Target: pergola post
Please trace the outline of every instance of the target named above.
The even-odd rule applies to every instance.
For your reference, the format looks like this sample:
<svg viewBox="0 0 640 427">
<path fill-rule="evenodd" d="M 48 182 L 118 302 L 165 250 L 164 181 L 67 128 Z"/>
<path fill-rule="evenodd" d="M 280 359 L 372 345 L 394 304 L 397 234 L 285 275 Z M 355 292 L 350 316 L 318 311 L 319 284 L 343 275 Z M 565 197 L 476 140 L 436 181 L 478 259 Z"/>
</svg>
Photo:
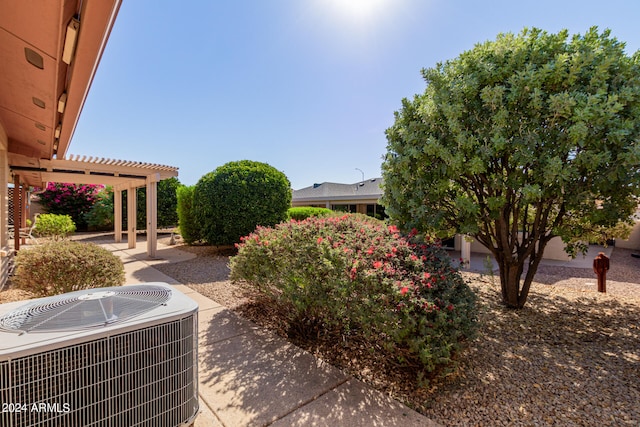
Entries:
<svg viewBox="0 0 640 427">
<path fill-rule="evenodd" d="M 461 239 L 461 257 L 463 261 L 464 265 L 464 268 L 469 269 L 470 269 L 471 257 L 471 243 L 467 236 L 462 234 Z"/>
<path fill-rule="evenodd" d="M 6 251 L 8 246 L 8 202 L 9 204 L 8 195 L 8 174 L 7 153 L 6 148 L 0 146 L 0 223 L 0 251 Z M 3 278 L 0 282 L 1 283 L 5 282 Z M 4 267 L 0 270 L 4 271 Z"/>
<path fill-rule="evenodd" d="M 114 194 L 113 192 L 114 202 L 114 239 L 115 243 L 120 243 L 122 240 L 122 190 L 119 188 L 114 188 Z"/>
<path fill-rule="evenodd" d="M 137 217 L 137 192 L 135 187 L 129 187 L 127 191 L 127 209 L 128 231 L 127 230 L 128 238 L 128 248 L 132 249 L 136 247 L 137 231 L 136 227 Z"/>
<path fill-rule="evenodd" d="M 155 258 L 157 247 L 157 182 L 161 179 L 158 173 L 147 176 L 146 182 L 146 198 L 147 240 L 147 253 L 150 258 Z"/>
<path fill-rule="evenodd" d="M 21 201 L 20 207 L 21 211 L 20 216 L 20 228 L 27 228 L 27 218 L 28 214 L 27 209 L 27 198 L 28 196 L 25 185 L 20 187 L 20 203 Z M 26 244 L 26 238 L 23 237 L 21 240 L 21 244 Z M 17 235 L 19 235 L 19 231 L 17 227 L 18 233 Z"/>
</svg>

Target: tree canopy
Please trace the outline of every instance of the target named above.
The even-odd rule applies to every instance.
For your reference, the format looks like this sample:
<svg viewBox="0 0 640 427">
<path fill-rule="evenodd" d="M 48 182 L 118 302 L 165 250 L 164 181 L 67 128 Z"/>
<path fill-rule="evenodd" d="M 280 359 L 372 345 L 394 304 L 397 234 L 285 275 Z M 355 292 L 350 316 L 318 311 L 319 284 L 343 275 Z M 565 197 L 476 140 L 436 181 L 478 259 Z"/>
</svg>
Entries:
<svg viewBox="0 0 640 427">
<path fill-rule="evenodd" d="M 556 235 L 563 238 L 570 253 L 587 237 L 629 220 L 636 210 L 640 193 L 640 53 L 626 55 L 623 43 L 594 27 L 583 35 L 569 36 L 566 30 L 553 35 L 539 29 L 525 29 L 519 34 L 500 34 L 496 40 L 479 44 L 454 59 L 421 71 L 427 85 L 424 93 L 402 101 L 402 109 L 395 114 L 395 123 L 387 130 L 388 150 L 383 166 L 385 184 L 383 200 L 390 218 L 403 227 L 449 235 L 456 233 L 468 234 L 490 250 L 499 264 L 503 302 L 510 307 L 522 307 L 547 243 Z"/>
</svg>

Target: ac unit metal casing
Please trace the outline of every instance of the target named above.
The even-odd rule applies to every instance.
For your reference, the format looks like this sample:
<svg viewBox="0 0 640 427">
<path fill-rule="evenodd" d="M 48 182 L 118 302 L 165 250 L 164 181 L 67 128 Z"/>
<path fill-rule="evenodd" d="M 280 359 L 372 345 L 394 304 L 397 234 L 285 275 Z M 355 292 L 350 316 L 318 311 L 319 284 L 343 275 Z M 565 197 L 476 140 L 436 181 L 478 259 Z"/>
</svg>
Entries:
<svg viewBox="0 0 640 427">
<path fill-rule="evenodd" d="M 144 285 L 136 285 L 80 291 L 52 297 L 0 305 L 0 427 L 50 426 L 130 426 L 172 427 L 192 424 L 199 410 L 198 395 L 197 316 L 198 304 L 165 283 L 149 283 Z M 93 303 L 98 299 L 101 312 L 107 305 L 106 322 L 96 322 L 96 313 L 89 309 L 60 308 L 65 304 L 80 303 Z M 138 294 L 147 292 L 162 296 L 152 304 L 142 304 L 138 314 L 135 299 Z M 52 320 L 42 320 L 38 317 L 49 310 L 55 315 Z M 39 330 L 49 322 L 53 330 Z M 74 299 L 72 303 L 60 299 L 68 296 Z"/>
</svg>

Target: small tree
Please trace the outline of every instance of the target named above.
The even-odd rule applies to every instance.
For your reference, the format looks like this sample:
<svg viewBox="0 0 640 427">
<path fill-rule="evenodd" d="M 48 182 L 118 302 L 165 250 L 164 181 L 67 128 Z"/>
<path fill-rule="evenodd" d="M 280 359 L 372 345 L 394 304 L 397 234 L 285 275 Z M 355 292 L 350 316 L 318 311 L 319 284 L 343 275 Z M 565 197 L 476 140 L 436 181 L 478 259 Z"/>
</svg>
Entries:
<svg viewBox="0 0 640 427">
<path fill-rule="evenodd" d="M 503 303 L 510 307 L 523 307 L 546 245 L 554 236 L 561 236 L 573 253 L 581 239 L 629 220 L 637 208 L 640 188 L 640 52 L 630 57 L 624 53 L 624 44 L 592 27 L 584 36 L 577 35 L 569 40 L 567 30 L 553 35 L 536 29 L 498 36 L 497 40 L 480 44 L 453 60 L 422 71 L 428 87 L 411 101 L 405 99 L 393 126 L 387 130 L 388 152 L 383 166 L 385 185 L 383 201 L 392 220 L 407 228 L 469 234 L 490 250 L 499 264 Z"/>
<path fill-rule="evenodd" d="M 196 185 L 193 197 L 193 207 L 195 217 L 202 228 L 202 236 L 208 243 L 216 245 L 229 245 L 240 241 L 241 237 L 253 232 L 257 225 L 272 226 L 287 219 L 287 211 L 291 203 L 291 193 L 290 182 L 284 174 L 268 164 L 246 160 L 234 162 L 230 162 L 203 176 Z"/>
</svg>

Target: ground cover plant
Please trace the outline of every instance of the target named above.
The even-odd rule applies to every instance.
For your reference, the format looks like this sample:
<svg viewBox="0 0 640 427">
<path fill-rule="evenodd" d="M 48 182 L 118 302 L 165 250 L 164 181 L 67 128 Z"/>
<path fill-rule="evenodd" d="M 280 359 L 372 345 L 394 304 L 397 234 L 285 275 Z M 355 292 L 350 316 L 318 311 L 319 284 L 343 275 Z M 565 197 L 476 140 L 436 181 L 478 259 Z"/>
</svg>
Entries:
<svg viewBox="0 0 640 427">
<path fill-rule="evenodd" d="M 67 240 L 49 242 L 20 252 L 16 257 L 16 271 L 13 281 L 18 288 L 31 292 L 38 296 L 49 296 L 84 289 L 122 285 L 125 281 L 124 268 L 121 259 L 104 248 L 92 243 L 83 243 Z"/>
<path fill-rule="evenodd" d="M 334 339 L 342 342 L 367 340 L 370 350 L 392 359 L 399 368 L 413 370 L 420 379 L 426 378 L 451 363 L 465 340 L 473 336 L 476 328 L 475 296 L 450 261 L 448 255 L 432 240 L 417 241 L 416 236 L 401 236 L 397 229 L 372 218 L 356 215 L 345 215 L 341 217 L 314 218 L 283 223 L 271 228 L 261 227 L 238 243 L 238 254 L 230 260 L 232 280 L 242 280 L 261 295 L 266 303 L 282 316 L 291 335 Z"/>
</svg>

